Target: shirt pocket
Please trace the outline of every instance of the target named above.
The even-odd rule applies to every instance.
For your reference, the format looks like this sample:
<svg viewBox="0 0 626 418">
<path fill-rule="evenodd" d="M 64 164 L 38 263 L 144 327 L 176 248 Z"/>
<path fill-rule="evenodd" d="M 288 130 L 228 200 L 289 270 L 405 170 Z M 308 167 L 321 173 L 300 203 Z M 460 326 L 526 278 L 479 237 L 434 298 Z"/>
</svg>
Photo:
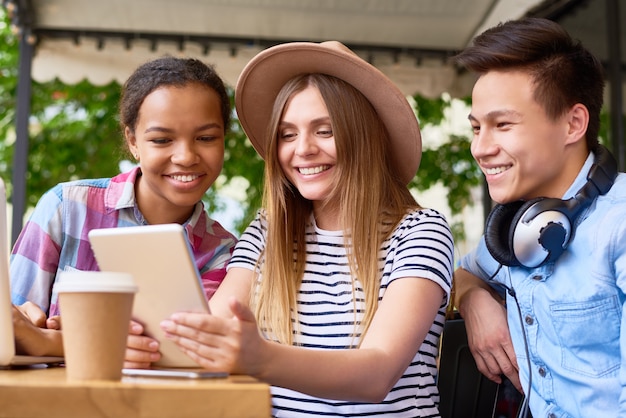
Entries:
<svg viewBox="0 0 626 418">
<path fill-rule="evenodd" d="M 605 298 L 580 302 L 556 304 L 551 306 L 553 322 L 561 348 L 561 365 L 565 369 L 591 377 L 598 377 L 617 372 L 620 366 L 620 343 L 619 339 L 621 319 L 619 304 L 617 296 L 611 296 Z"/>
</svg>

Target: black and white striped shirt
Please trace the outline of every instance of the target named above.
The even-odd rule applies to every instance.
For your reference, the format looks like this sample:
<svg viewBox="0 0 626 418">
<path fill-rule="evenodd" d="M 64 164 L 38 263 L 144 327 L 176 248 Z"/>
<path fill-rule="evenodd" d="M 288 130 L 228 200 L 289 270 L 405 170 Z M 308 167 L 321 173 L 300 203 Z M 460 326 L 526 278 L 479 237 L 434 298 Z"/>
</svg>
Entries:
<svg viewBox="0 0 626 418">
<path fill-rule="evenodd" d="M 377 404 L 320 399 L 280 387 L 272 387 L 273 417 L 301 417 L 313 415 L 351 417 L 391 416 L 398 417 L 438 417 L 439 396 L 436 385 L 436 360 L 445 311 L 450 291 L 453 266 L 453 242 L 449 227 L 444 217 L 433 209 L 418 209 L 408 213 L 381 247 L 379 257 L 382 273 L 379 300 L 383 298 L 386 288 L 392 281 L 408 277 L 418 277 L 436 282 L 446 294 L 433 324 L 410 365 L 383 402 Z M 306 230 L 307 258 L 304 276 L 298 296 L 298 331 L 294 344 L 312 349 L 351 349 L 358 343 L 360 336 L 354 337 L 354 307 L 351 278 L 341 231 L 327 231 L 317 228 L 313 222 Z M 244 233 L 237 245 L 228 268 L 235 267 L 253 269 L 261 251 L 265 246 L 266 231 L 264 218 L 259 214 Z M 356 286 L 358 300 L 364 300 L 361 286 L 357 279 Z"/>
</svg>

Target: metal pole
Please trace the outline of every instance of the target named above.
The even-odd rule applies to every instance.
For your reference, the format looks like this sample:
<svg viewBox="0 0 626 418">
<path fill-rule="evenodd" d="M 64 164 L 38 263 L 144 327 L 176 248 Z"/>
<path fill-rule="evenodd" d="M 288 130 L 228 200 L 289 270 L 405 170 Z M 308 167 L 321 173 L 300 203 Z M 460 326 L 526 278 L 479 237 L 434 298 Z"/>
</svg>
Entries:
<svg viewBox="0 0 626 418">
<path fill-rule="evenodd" d="M 13 206 L 12 225 L 12 237 L 11 241 L 12 245 L 15 243 L 23 225 L 23 218 L 26 207 L 26 176 L 28 164 L 29 132 L 29 121 L 31 98 L 31 72 L 33 52 L 34 47 L 29 41 L 30 35 L 30 31 L 27 27 L 23 27 L 23 31 L 20 38 L 19 53 L 19 71 L 17 91 L 16 124 L 16 140 L 13 158 L 13 172 L 12 181 L 13 187 L 12 202 Z"/>
<path fill-rule="evenodd" d="M 620 171 L 624 171 L 626 166 L 626 159 L 624 131 L 623 106 L 622 87 L 620 36 L 620 17 L 619 4 L 620 0 L 606 0 L 607 37 L 608 55 L 608 75 L 610 90 L 610 123 L 612 147 L 618 163 L 618 167 Z"/>
</svg>

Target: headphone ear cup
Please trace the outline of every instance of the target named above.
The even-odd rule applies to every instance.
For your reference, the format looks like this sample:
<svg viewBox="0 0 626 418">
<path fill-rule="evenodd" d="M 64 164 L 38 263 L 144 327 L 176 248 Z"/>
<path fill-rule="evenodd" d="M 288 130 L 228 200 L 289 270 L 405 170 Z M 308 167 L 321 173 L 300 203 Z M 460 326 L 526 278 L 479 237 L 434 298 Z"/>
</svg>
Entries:
<svg viewBox="0 0 626 418">
<path fill-rule="evenodd" d="M 487 248 L 491 255 L 501 264 L 508 266 L 519 266 L 521 265 L 515 256 L 511 243 L 512 232 L 511 227 L 516 225 L 511 222 L 518 214 L 518 210 L 527 202 L 521 201 L 516 201 L 503 205 L 497 204 L 491 211 L 486 222 L 484 237 Z"/>
<path fill-rule="evenodd" d="M 573 222 L 570 216 L 571 211 L 563 200 L 552 198 L 538 198 L 527 202 L 522 205 L 512 220 L 509 244 L 516 259 L 522 265 L 529 268 L 534 268 L 555 260 L 562 254 L 570 239 Z"/>
<path fill-rule="evenodd" d="M 487 218 L 484 236 L 487 248 L 496 261 L 503 265 L 512 267 L 523 266 L 529 268 L 534 268 L 556 260 L 565 250 L 573 236 L 576 221 L 581 212 L 591 204 L 598 196 L 607 193 L 611 188 L 618 174 L 617 163 L 611 153 L 601 145 L 596 151 L 595 160 L 587 176 L 587 182 L 573 197 L 566 201 L 554 198 L 538 198 L 528 201 L 521 200 L 494 207 Z"/>
</svg>

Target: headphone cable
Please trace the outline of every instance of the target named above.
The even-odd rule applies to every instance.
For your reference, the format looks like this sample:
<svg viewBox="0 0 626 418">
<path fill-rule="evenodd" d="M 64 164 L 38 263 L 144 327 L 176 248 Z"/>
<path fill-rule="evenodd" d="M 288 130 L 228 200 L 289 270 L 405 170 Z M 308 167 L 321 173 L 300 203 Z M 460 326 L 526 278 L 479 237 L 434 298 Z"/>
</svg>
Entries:
<svg viewBox="0 0 626 418">
<path fill-rule="evenodd" d="M 498 269 L 488 278 L 487 282 L 504 288 L 508 294 L 512 297 L 515 302 L 523 338 L 525 354 L 526 356 L 528 371 L 528 377 L 527 390 L 523 397 L 522 403 L 515 418 L 528 418 L 530 413 L 529 406 L 529 400 L 532 384 L 532 374 L 529 347 L 523 321 L 521 309 L 516 293 L 512 285 L 510 274 L 510 269 L 507 270 L 511 287 L 510 287 L 503 283 L 499 282 L 493 280 L 503 267 L 503 264 L 500 263 Z"/>
</svg>

